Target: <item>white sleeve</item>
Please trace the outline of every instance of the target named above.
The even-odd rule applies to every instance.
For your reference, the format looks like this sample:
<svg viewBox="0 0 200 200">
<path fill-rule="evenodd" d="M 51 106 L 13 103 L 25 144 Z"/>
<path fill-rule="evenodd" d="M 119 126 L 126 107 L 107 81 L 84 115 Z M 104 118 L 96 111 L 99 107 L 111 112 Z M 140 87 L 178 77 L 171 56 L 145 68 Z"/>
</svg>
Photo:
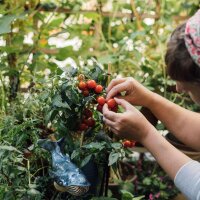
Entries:
<svg viewBox="0 0 200 200">
<path fill-rule="evenodd" d="M 175 177 L 174 182 L 176 186 L 188 199 L 189 200 L 200 200 L 200 163 L 196 161 L 192 160 L 181 167 L 178 171 Z"/>
</svg>

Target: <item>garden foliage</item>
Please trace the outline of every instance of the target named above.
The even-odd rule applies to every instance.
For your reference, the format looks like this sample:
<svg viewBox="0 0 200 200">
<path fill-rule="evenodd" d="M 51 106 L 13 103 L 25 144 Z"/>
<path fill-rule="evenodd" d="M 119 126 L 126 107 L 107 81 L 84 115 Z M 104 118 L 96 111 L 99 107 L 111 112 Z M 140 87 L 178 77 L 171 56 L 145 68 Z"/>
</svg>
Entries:
<svg viewBox="0 0 200 200">
<path fill-rule="evenodd" d="M 100 156 L 106 152 L 108 164 L 113 166 L 114 171 L 117 172 L 118 161 L 124 157 L 128 151 L 123 149 L 121 143 L 116 140 L 110 141 L 101 122 L 101 114 L 94 109 L 94 116 L 97 122 L 94 128 L 89 129 L 85 137 L 85 142 L 80 148 L 80 134 L 76 133 L 77 123 L 81 116 L 82 109 L 95 99 L 95 94 L 85 98 L 77 89 L 76 80 L 77 73 L 83 73 L 87 76 L 94 79 L 106 88 L 108 67 L 111 66 L 112 77 L 121 76 L 133 76 L 151 90 L 156 92 L 177 103 L 192 110 L 199 109 L 192 104 L 188 97 L 175 93 L 174 82 L 168 78 L 165 69 L 164 58 L 166 47 L 166 43 L 173 29 L 196 11 L 199 6 L 198 0 L 161 1 L 157 0 L 104 1 L 106 0 L 88 1 L 73 0 L 67 1 L 33 0 L 5 0 L 0 2 L 0 144 L 0 199 L 8 200 L 13 199 L 71 199 L 75 198 L 56 192 L 53 186 L 51 178 L 48 174 L 50 160 L 48 153 L 38 148 L 37 143 L 38 138 L 46 138 L 53 133 L 58 138 L 67 137 L 65 150 L 80 167 L 84 166 L 93 158 L 99 159 L 98 164 L 105 158 Z M 149 194 L 157 195 L 158 184 L 162 191 L 169 190 L 163 184 L 159 185 L 157 176 L 153 175 L 148 178 L 140 177 L 142 173 L 137 175 L 143 189 L 136 191 L 121 190 L 122 199 L 134 199 L 134 195 L 147 195 L 149 199 Z M 159 124 L 158 128 L 163 130 L 165 128 Z M 167 199 L 166 195 L 157 199 Z M 101 68 L 95 67 L 100 62 Z"/>
</svg>

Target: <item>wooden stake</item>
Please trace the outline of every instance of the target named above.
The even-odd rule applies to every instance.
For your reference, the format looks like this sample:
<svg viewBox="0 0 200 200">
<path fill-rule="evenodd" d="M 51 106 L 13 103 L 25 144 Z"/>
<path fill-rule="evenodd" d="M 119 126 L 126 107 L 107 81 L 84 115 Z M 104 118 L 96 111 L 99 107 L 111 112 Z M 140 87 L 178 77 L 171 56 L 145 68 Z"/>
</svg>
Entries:
<svg viewBox="0 0 200 200">
<path fill-rule="evenodd" d="M 84 131 L 81 132 L 80 147 L 83 145 L 84 135 Z"/>
<path fill-rule="evenodd" d="M 111 68 L 111 64 L 109 62 L 108 67 L 108 75 L 107 86 L 108 86 L 111 80 L 111 73 L 112 69 Z"/>
</svg>

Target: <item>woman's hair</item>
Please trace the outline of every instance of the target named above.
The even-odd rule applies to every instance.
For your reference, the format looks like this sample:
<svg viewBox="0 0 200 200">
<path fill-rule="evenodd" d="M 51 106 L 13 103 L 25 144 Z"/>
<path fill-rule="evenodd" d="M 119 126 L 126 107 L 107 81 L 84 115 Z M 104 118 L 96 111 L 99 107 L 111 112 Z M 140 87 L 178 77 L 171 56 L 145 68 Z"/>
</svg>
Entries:
<svg viewBox="0 0 200 200">
<path fill-rule="evenodd" d="M 177 81 L 181 81 L 198 82 L 200 81 L 200 66 L 197 66 L 197 65 L 193 60 L 188 51 L 186 47 L 184 38 L 186 22 L 176 28 L 172 34 L 167 46 L 167 51 L 165 56 L 165 60 L 167 67 L 167 74 L 173 79 Z"/>
</svg>

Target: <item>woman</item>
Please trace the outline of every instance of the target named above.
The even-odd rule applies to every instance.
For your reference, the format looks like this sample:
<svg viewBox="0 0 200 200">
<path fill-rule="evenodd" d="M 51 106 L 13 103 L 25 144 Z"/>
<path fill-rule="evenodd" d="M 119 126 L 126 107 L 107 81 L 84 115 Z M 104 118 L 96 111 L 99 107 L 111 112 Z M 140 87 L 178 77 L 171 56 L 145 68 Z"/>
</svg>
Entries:
<svg viewBox="0 0 200 200">
<path fill-rule="evenodd" d="M 151 125 L 148 121 L 133 105 L 139 105 L 149 108 L 156 117 L 165 124 L 169 131 L 175 135 L 182 142 L 196 150 L 200 151 L 200 114 L 187 110 L 148 90 L 142 85 L 132 78 L 122 78 L 112 80 L 107 89 L 107 99 L 114 97 L 117 103 L 126 109 L 123 113 L 115 113 L 109 110 L 106 103 L 103 109 L 104 121 L 111 129 L 115 134 L 125 138 L 135 140 L 141 143 L 150 151 L 161 166 L 175 182 L 175 184 L 179 189 L 188 199 L 195 200 L 200 200 L 200 163 L 191 159 L 171 145 L 167 140 L 160 135 L 153 125 Z M 165 59 L 169 76 L 176 81 L 176 88 L 178 92 L 183 92 L 188 94 L 194 102 L 200 104 L 200 10 L 184 24 L 175 29 L 169 41 Z M 118 95 L 122 92 L 126 92 L 124 96 Z"/>
</svg>

